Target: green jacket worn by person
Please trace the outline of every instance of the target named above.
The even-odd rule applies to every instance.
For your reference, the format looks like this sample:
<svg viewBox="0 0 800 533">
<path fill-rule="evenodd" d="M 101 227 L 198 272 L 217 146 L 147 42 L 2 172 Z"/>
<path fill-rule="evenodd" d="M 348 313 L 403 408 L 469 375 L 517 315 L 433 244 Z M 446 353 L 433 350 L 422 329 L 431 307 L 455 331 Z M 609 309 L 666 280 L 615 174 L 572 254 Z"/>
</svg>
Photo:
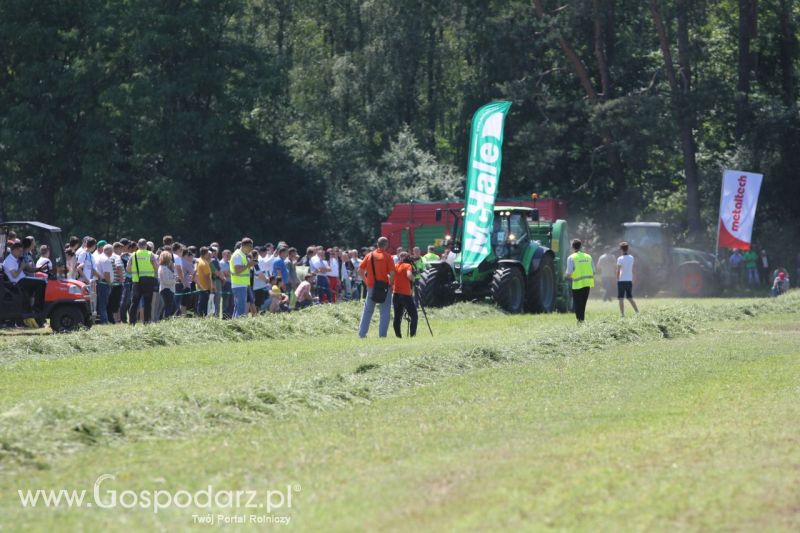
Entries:
<svg viewBox="0 0 800 533">
<path fill-rule="evenodd" d="M 757 269 L 758 254 L 752 249 L 748 251 L 743 255 L 744 264 L 747 269 Z"/>
</svg>

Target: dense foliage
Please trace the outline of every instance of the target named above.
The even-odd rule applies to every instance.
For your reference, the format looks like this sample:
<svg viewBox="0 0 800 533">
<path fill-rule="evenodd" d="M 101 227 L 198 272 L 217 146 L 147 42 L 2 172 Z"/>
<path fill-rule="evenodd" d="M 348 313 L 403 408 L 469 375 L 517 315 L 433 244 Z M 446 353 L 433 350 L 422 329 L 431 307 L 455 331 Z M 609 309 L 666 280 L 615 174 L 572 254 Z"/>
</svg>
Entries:
<svg viewBox="0 0 800 533">
<path fill-rule="evenodd" d="M 685 235 L 699 242 L 712 242 L 722 168 L 741 168 L 766 174 L 755 238 L 768 245 L 796 238 L 800 128 L 797 75 L 800 5 L 790 0 L 481 0 L 73 0 L 0 0 L 0 218 L 36 218 L 58 224 L 73 233 L 154 237 L 168 231 L 185 240 L 235 239 L 246 232 L 259 239 L 284 237 L 299 245 L 318 240 L 358 243 L 371 239 L 393 202 L 460 197 L 470 116 L 482 104 L 493 99 L 512 99 L 500 196 L 539 194 L 565 198 L 575 218 L 591 219 L 603 229 L 637 217 L 673 221 Z"/>
</svg>

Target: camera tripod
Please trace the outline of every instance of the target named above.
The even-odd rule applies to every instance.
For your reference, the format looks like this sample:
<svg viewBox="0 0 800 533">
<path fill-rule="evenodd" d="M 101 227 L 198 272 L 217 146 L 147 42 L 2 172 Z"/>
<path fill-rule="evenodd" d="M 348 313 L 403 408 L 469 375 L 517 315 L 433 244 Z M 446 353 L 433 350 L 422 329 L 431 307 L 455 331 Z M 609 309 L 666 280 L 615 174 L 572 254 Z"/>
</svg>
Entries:
<svg viewBox="0 0 800 533">
<path fill-rule="evenodd" d="M 412 290 L 415 303 L 417 303 L 420 310 L 421 310 L 427 326 L 432 337 L 433 333 L 428 319 L 426 311 L 419 297 L 417 289 L 417 284 L 418 283 L 414 282 Z M 410 328 L 411 320 L 408 314 L 404 312 L 404 318 L 407 324 L 407 336 L 411 337 L 410 336 Z"/>
</svg>

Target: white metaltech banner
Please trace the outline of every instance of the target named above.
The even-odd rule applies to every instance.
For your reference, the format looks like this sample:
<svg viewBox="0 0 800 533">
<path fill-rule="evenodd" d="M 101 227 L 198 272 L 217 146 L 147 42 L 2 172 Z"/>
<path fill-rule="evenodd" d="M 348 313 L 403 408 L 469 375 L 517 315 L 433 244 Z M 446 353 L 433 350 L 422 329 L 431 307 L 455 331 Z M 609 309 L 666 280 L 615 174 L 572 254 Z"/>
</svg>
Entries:
<svg viewBox="0 0 800 533">
<path fill-rule="evenodd" d="M 724 170 L 720 207 L 719 236 L 718 248 L 737 248 L 741 250 L 749 250 L 751 246 L 751 239 L 758 198 L 764 175 L 736 170 Z"/>
</svg>

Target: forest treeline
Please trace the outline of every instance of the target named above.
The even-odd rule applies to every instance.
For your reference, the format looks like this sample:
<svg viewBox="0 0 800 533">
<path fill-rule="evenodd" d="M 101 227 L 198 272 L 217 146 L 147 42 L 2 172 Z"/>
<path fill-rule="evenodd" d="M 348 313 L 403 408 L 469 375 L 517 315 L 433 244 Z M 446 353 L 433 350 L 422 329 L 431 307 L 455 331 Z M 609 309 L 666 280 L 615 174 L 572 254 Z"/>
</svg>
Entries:
<svg viewBox="0 0 800 533">
<path fill-rule="evenodd" d="M 755 238 L 774 246 L 797 239 L 800 154 L 798 91 L 800 3 L 789 0 L 137 0 L 0 0 L 0 218 L 34 218 L 60 225 L 71 233 L 138 237 L 171 233 L 186 241 L 232 240 L 246 233 L 260 239 L 283 238 L 299 245 L 314 241 L 360 244 L 372 239 L 394 202 L 461 197 L 470 119 L 477 107 L 496 98 L 514 102 L 507 120 L 500 197 L 549 196 L 568 200 L 571 214 L 605 229 L 635 218 L 672 222 L 683 235 L 698 243 L 713 243 L 722 169 L 733 168 L 765 173 Z"/>
</svg>

